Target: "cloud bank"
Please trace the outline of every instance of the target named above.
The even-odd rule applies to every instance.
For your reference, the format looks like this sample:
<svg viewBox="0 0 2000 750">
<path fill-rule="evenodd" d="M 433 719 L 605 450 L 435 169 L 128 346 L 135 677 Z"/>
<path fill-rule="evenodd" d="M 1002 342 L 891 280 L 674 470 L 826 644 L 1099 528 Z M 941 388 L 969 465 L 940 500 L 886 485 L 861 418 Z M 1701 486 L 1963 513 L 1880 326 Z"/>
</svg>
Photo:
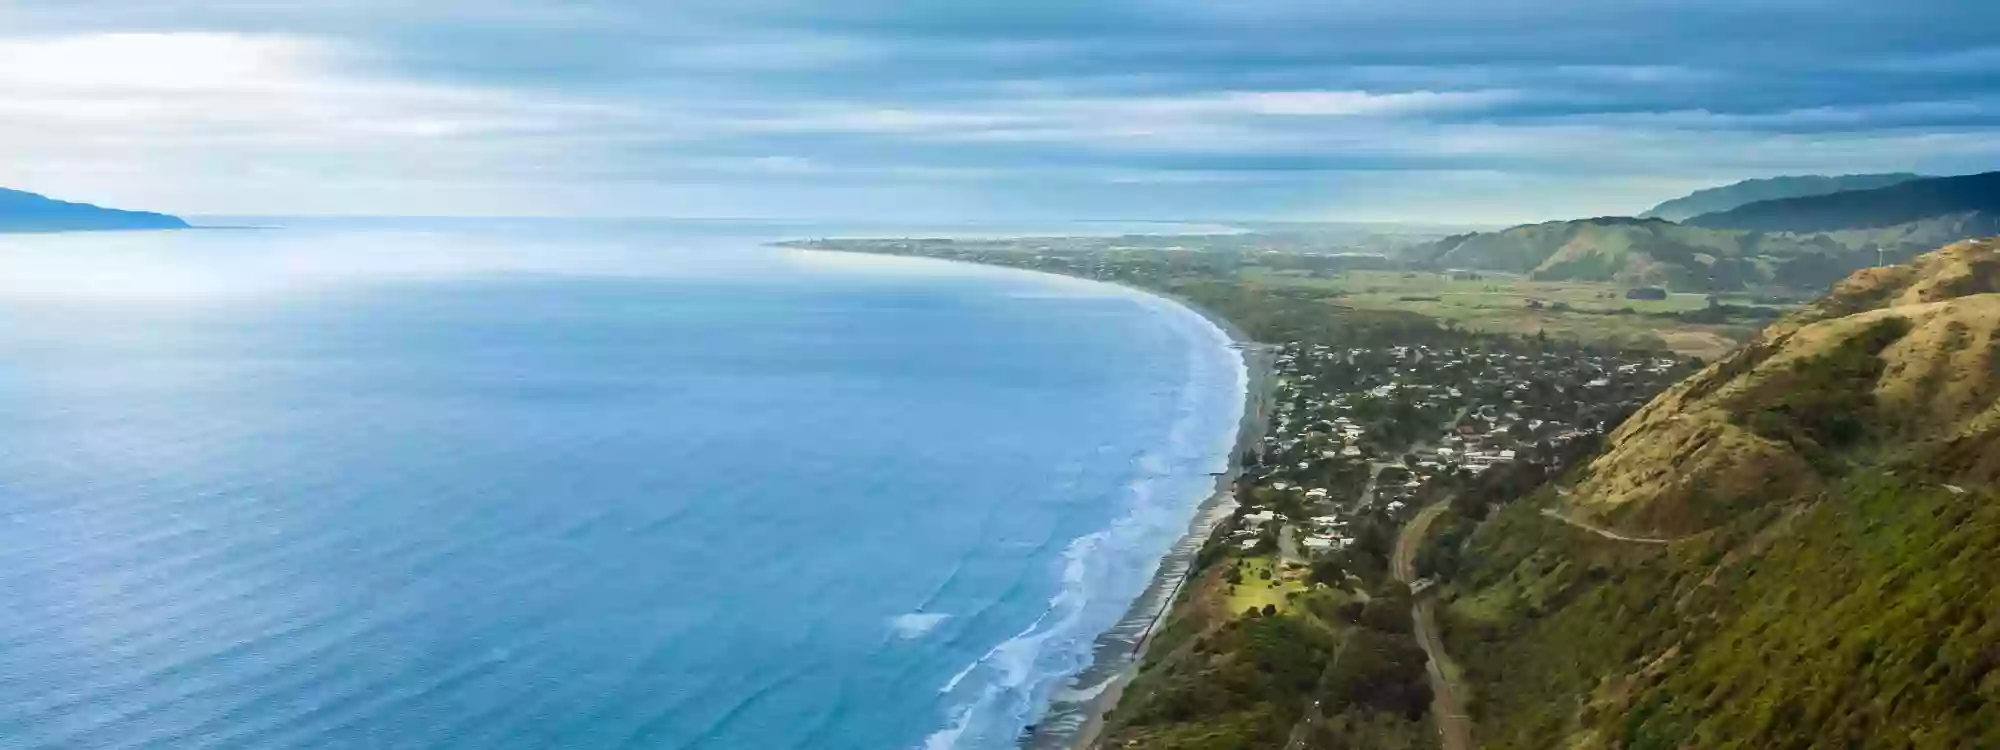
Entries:
<svg viewBox="0 0 2000 750">
<path fill-rule="evenodd" d="M 193 213 L 361 213 L 732 216 L 1274 218 L 1509 221 L 1630 212 L 1693 187 L 1769 174 L 1916 170 L 1952 174 L 2000 167 L 2000 48 L 1986 35 L 2000 11 L 1953 0 L 1774 0 L 1763 2 L 1448 0 L 1409 3 L 1155 0 L 986 3 L 766 0 L 569 3 L 270 3 L 73 0 L 0 8 L 0 183 L 90 200 Z"/>
</svg>

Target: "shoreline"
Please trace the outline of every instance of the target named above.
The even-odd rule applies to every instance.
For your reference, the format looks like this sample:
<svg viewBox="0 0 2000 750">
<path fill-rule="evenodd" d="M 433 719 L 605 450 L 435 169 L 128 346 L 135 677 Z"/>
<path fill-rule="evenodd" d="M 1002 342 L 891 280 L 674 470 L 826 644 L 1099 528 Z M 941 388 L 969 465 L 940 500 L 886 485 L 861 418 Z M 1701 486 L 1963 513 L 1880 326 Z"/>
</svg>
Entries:
<svg viewBox="0 0 2000 750">
<path fill-rule="evenodd" d="M 1226 335 L 1242 361 L 1245 373 L 1244 403 L 1225 472 L 1217 476 L 1214 488 L 1198 507 L 1185 533 L 1162 558 L 1152 579 L 1117 624 L 1095 639 L 1090 664 L 1071 678 L 1051 700 L 1040 720 L 1016 744 L 1024 750 L 1093 750 L 1111 712 L 1138 671 L 1153 641 L 1152 636 L 1171 613 L 1179 591 L 1191 573 L 1193 561 L 1218 526 L 1235 509 L 1234 490 L 1242 474 L 1244 454 L 1259 444 L 1267 430 L 1272 368 L 1270 347 L 1252 340 L 1229 320 L 1173 294 L 1102 281 L 1164 299 L 1202 316 Z"/>
<path fill-rule="evenodd" d="M 1243 455 L 1260 444 L 1267 431 L 1273 386 L 1274 350 L 1270 344 L 1256 342 L 1232 321 L 1178 295 L 1119 282 L 966 260 L 915 255 L 879 254 L 895 257 L 962 264 L 1104 284 L 1162 300 L 1198 315 L 1222 332 L 1244 367 L 1244 401 L 1225 470 L 1215 477 L 1214 487 L 1198 506 L 1185 532 L 1161 558 L 1154 575 L 1117 623 L 1093 639 L 1090 664 L 1069 678 L 1054 694 L 1036 723 L 1023 730 L 1014 744 L 1023 750 L 1093 750 L 1108 717 L 1145 658 L 1154 634 L 1171 612 L 1181 586 L 1189 576 L 1194 559 L 1218 526 L 1235 509 L 1234 490 L 1243 472 Z M 773 245 L 799 250 L 860 255 L 879 255 L 874 253 L 779 243 Z"/>
</svg>

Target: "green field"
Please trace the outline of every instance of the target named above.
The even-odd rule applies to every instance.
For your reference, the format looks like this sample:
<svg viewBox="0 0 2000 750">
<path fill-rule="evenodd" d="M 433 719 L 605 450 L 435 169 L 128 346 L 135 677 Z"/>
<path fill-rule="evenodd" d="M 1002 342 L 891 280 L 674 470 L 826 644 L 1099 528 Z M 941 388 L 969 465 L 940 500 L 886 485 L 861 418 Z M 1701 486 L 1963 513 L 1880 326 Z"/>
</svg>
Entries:
<svg viewBox="0 0 2000 750">
<path fill-rule="evenodd" d="M 1625 299 L 1626 287 L 1606 282 L 1568 281 L 1536 281 L 1510 274 L 1482 273 L 1479 278 L 1456 278 L 1451 274 L 1408 271 L 1354 271 L 1318 275 L 1259 267 L 1242 270 L 1243 281 L 1270 286 L 1311 290 L 1330 295 L 1334 302 L 1359 309 L 1407 311 L 1427 316 L 1477 331 L 1531 335 L 1542 331 L 1549 336 L 1607 343 L 1656 344 L 1685 354 L 1712 358 L 1726 352 L 1756 329 L 1753 325 L 1692 323 L 1651 315 L 1700 311 L 1708 306 L 1708 295 L 1676 293 L 1663 300 Z"/>
<path fill-rule="evenodd" d="M 1241 558 L 1237 563 L 1242 582 L 1233 585 L 1227 598 L 1226 611 L 1232 613 L 1240 613 L 1247 609 L 1261 609 L 1267 605 L 1271 605 L 1281 612 L 1288 608 L 1288 594 L 1307 590 L 1301 583 L 1285 580 L 1274 568 L 1274 560 L 1270 557 Z"/>
</svg>

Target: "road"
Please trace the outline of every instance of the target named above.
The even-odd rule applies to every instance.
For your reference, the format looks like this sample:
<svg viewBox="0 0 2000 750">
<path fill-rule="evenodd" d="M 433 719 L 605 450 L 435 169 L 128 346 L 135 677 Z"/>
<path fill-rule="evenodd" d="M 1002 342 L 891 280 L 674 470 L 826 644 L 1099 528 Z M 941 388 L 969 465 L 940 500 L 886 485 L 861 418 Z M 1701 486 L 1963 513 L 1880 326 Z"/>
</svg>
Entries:
<svg viewBox="0 0 2000 750">
<path fill-rule="evenodd" d="M 1357 507 L 1364 508 L 1370 507 L 1373 502 L 1373 496 L 1378 486 L 1378 479 L 1383 470 L 1390 468 L 1404 468 L 1404 464 L 1400 462 L 1390 462 L 1376 461 L 1369 464 L 1370 473 L 1364 489 L 1357 502 Z"/>
<path fill-rule="evenodd" d="M 1451 664 L 1437 629 L 1433 598 L 1427 595 L 1418 595 L 1412 609 L 1415 637 L 1427 656 L 1427 670 L 1434 697 L 1432 711 L 1439 727 L 1443 750 L 1474 750 L 1471 720 L 1459 697 L 1461 691 L 1452 683 L 1449 675 L 1457 670 L 1446 668 Z M 1392 559 L 1393 575 L 1405 585 L 1415 583 L 1414 557 L 1432 521 L 1449 507 L 1448 498 L 1426 507 L 1406 524 L 1398 538 Z"/>
<path fill-rule="evenodd" d="M 1614 531 L 1567 516 L 1554 509 L 1543 509 L 1541 515 L 1589 532 L 1604 538 L 1619 541 L 1644 544 L 1669 544 L 1678 540 L 1667 538 L 1641 537 L 1634 537 Z"/>
</svg>

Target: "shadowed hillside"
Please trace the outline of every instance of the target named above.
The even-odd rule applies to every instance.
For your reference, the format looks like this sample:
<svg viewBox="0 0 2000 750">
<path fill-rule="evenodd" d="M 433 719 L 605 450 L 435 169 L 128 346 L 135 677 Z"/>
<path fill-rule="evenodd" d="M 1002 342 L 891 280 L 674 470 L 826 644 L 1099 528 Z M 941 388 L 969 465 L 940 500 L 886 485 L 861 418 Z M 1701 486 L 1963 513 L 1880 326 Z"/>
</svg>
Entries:
<svg viewBox="0 0 2000 750">
<path fill-rule="evenodd" d="M 1981 218 L 1972 222 L 1981 227 L 1993 227 L 1995 211 L 2000 211 L 2000 171 L 1971 175 L 1917 180 L 1869 190 L 1855 190 L 1824 195 L 1751 203 L 1731 210 L 1694 217 L 1686 223 L 1700 227 L 1771 232 L 1813 233 L 1881 229 L 1921 222 L 1965 223 L 1976 214 Z"/>
<path fill-rule="evenodd" d="M 1920 175 L 1909 173 L 1882 174 L 1785 176 L 1747 180 L 1729 185 L 1695 191 L 1689 195 L 1664 202 L 1640 214 L 1640 218 L 1658 218 L 1674 221 L 1682 221 L 1699 215 L 1729 210 L 1752 202 L 1827 194 L 1849 190 L 1871 189 L 1924 178 Z"/>
</svg>

